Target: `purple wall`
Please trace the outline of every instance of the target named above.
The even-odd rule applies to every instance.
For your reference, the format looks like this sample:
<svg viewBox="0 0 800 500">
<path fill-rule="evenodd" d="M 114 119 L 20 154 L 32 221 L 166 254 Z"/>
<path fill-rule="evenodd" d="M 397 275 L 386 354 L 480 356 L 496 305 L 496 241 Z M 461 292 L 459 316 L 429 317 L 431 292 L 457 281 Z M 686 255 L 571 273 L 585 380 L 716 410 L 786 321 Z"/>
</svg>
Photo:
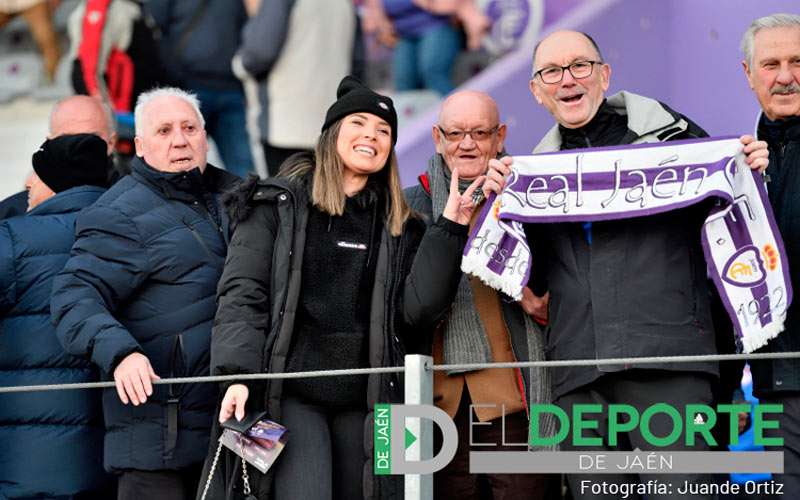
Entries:
<svg viewBox="0 0 800 500">
<path fill-rule="evenodd" d="M 557 21 L 572 9 L 591 0 L 543 0 L 545 12 L 544 13 L 543 25 L 546 27 Z"/>
<path fill-rule="evenodd" d="M 578 4 L 553 24 L 545 27 L 544 35 L 557 29 L 575 29 L 588 32 L 595 38 L 612 69 L 610 93 L 625 89 L 661 100 L 688 116 L 713 135 L 752 133 L 758 105 L 743 75 L 738 41 L 752 19 L 777 12 L 796 12 L 797 0 L 726 0 L 594 0 Z M 535 102 L 528 89 L 532 46 L 504 57 L 481 75 L 469 81 L 462 87 L 486 91 L 498 101 L 502 119 L 510 128 L 505 148 L 512 154 L 527 154 L 552 124 L 552 117 Z M 404 185 L 410 185 L 425 167 L 433 149 L 430 131 L 437 117 L 434 110 L 400 130 L 398 151 Z"/>
<path fill-rule="evenodd" d="M 714 135 L 752 133 L 759 107 L 754 95 L 748 86 L 741 64 L 743 57 L 739 49 L 740 38 L 753 19 L 778 12 L 797 13 L 799 5 L 796 1 L 778 0 L 728 0 L 724 3 L 707 0 L 674 0 L 673 16 L 671 22 L 670 35 L 674 48 L 670 54 L 670 66 L 676 70 L 671 75 L 670 98 L 676 109 L 690 110 L 697 122 L 705 126 L 710 133 Z M 691 9 L 692 16 L 680 14 Z M 690 37 L 681 37 L 682 32 L 690 33 Z"/>
</svg>

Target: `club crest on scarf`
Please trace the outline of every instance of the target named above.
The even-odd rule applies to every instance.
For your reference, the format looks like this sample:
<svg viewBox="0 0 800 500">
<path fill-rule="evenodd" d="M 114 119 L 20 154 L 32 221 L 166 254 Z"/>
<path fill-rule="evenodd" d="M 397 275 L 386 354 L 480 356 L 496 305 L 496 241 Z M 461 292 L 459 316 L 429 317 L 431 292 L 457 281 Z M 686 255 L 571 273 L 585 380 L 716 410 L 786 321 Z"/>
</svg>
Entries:
<svg viewBox="0 0 800 500">
<path fill-rule="evenodd" d="M 735 253 L 728 261 L 723 268 L 722 275 L 722 279 L 735 286 L 748 288 L 760 285 L 766 280 L 766 272 L 763 260 L 757 247 L 750 245 Z"/>
<path fill-rule="evenodd" d="M 740 142 L 734 138 L 717 138 L 586 150 L 515 157 L 513 171 L 502 194 L 488 199 L 465 247 L 462 270 L 478 277 L 487 284 L 518 300 L 530 277 L 530 251 L 522 223 L 582 222 L 621 219 L 657 214 L 689 206 L 709 198 L 718 200 L 707 217 L 700 235 L 708 270 L 732 319 L 744 352 L 751 352 L 765 344 L 783 330 L 783 323 L 792 294 L 785 252 L 767 197 L 762 177 L 746 165 Z"/>
</svg>

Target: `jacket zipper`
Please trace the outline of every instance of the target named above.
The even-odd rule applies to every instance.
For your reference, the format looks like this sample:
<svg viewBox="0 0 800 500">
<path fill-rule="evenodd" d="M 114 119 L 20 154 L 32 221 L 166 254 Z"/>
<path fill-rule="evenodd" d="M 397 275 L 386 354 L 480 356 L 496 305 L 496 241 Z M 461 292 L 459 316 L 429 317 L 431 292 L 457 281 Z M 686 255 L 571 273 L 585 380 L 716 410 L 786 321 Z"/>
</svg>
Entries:
<svg viewBox="0 0 800 500">
<path fill-rule="evenodd" d="M 199 195 L 199 201 L 198 199 L 198 195 L 195 195 L 195 199 L 193 203 L 196 206 L 200 206 L 202 200 L 202 206 L 200 210 L 195 211 L 200 212 L 204 219 L 208 221 L 217 232 L 223 233 L 222 226 L 215 221 L 213 217 L 208 208 L 206 197 L 203 195 Z M 213 194 L 208 193 L 212 198 L 212 203 L 214 198 Z"/>
<path fill-rule="evenodd" d="M 387 236 L 387 254 L 390 272 L 392 269 L 392 262 L 397 262 L 397 266 L 391 274 L 386 291 L 385 299 L 389 305 L 386 309 L 384 321 L 385 323 L 384 328 L 390 333 L 388 341 L 396 343 L 397 347 L 391 346 L 386 346 L 385 349 L 393 349 L 398 348 L 402 349 L 403 356 L 406 354 L 406 347 L 402 342 L 398 336 L 393 319 L 396 314 L 393 304 L 397 301 L 393 300 L 394 293 L 396 293 L 397 284 L 401 279 L 405 265 L 406 254 L 404 250 L 406 243 L 405 239 L 401 234 L 398 238 L 398 243 L 395 251 L 402 258 L 395 258 L 393 254 L 391 241 L 393 239 L 389 233 Z M 391 375 L 389 383 L 390 390 L 400 391 L 400 380 L 396 373 Z M 388 230 L 385 226 L 382 234 L 387 234 Z M 395 380 L 397 380 L 398 386 L 395 388 Z"/>
<path fill-rule="evenodd" d="M 284 295 L 279 313 L 279 320 L 278 331 L 270 346 L 269 345 L 270 354 L 269 359 L 264 359 L 265 365 L 262 366 L 262 372 L 266 372 L 270 366 L 272 366 L 274 355 L 274 346 L 283 324 L 284 318 L 284 312 L 286 308 L 286 304 L 288 299 L 288 290 Z M 295 235 L 294 232 L 288 236 L 290 241 L 289 260 L 289 269 L 288 271 L 291 276 L 292 262 L 294 254 L 294 242 Z M 297 208 L 293 194 L 287 190 L 284 195 L 290 198 L 292 205 L 292 218 L 295 219 Z M 265 384 L 267 388 L 266 392 L 267 396 L 267 400 L 265 404 L 269 407 L 270 389 L 270 382 L 268 379 Z M 270 329 L 268 335 L 272 332 Z M 278 198 L 280 201 L 280 196 Z"/>
<path fill-rule="evenodd" d="M 173 345 L 172 354 L 170 362 L 170 377 L 185 376 L 186 361 L 184 358 L 183 335 L 182 333 L 178 333 L 175 337 Z M 179 362 L 183 366 L 183 370 L 178 371 L 177 368 Z M 172 396 L 173 388 L 173 384 L 170 384 L 170 393 Z"/>
<path fill-rule="evenodd" d="M 180 407 L 180 393 L 182 388 L 182 384 L 169 384 L 166 411 L 167 409 L 167 434 L 164 449 L 164 455 L 166 460 L 171 460 L 177 445 L 177 440 L 179 428 L 178 422 Z M 178 333 L 175 337 L 171 354 L 169 376 L 172 378 L 185 375 L 186 363 L 183 357 L 183 348 L 182 333 Z M 182 365 L 181 373 L 178 373 L 177 368 L 178 362 Z"/>
<path fill-rule="evenodd" d="M 184 223 L 190 231 L 193 236 L 196 240 L 201 246 L 205 252 L 209 259 L 214 260 L 215 258 L 213 254 L 195 227 L 190 223 L 185 220 L 183 220 Z"/>
</svg>

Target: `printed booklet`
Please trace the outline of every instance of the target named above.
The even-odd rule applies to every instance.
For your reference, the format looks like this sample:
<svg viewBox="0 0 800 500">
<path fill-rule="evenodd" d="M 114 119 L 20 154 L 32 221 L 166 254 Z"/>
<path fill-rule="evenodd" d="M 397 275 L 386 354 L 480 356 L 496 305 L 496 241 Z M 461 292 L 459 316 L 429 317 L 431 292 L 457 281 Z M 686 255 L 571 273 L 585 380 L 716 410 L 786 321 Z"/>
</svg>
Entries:
<svg viewBox="0 0 800 500">
<path fill-rule="evenodd" d="M 220 439 L 221 443 L 234 452 L 263 473 L 267 472 L 285 446 L 288 436 L 288 431 L 284 426 L 269 420 L 260 420 L 243 434 L 229 429 L 225 429 Z"/>
</svg>

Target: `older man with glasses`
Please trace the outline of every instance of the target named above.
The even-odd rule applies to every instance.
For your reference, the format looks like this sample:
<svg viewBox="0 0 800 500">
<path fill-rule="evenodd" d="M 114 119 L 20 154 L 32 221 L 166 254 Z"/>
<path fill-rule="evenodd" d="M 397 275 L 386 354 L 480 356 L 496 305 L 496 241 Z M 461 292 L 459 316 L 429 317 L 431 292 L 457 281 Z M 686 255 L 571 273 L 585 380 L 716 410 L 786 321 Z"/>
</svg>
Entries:
<svg viewBox="0 0 800 500">
<path fill-rule="evenodd" d="M 459 434 L 459 443 L 454 460 L 434 477 L 435 498 L 457 498 L 461 500 L 487 498 L 552 498 L 556 493 L 549 476 L 529 474 L 498 474 L 472 475 L 469 471 L 470 442 L 480 443 L 483 451 L 526 450 L 528 427 L 526 405 L 550 401 L 548 373 L 540 369 L 489 369 L 485 370 L 434 372 L 434 403 L 454 418 Z M 522 302 L 510 301 L 478 280 L 463 276 L 448 318 L 436 330 L 433 345 L 435 363 L 459 364 L 544 359 L 543 336 L 532 318 L 546 319 L 543 302 L 527 290 Z M 437 125 L 431 129 L 436 151 L 418 185 L 406 190 L 406 195 L 412 208 L 422 213 L 430 223 L 440 216 L 446 202 L 451 175 L 456 171 L 462 188 L 487 172 L 489 161 L 503 155 L 506 126 L 500 122 L 496 104 L 487 94 L 463 90 L 453 94 L 443 102 Z M 476 201 L 483 202 L 479 191 Z M 515 447 L 508 443 L 523 443 Z"/>
<path fill-rule="evenodd" d="M 532 291 L 540 297 L 549 292 L 550 321 L 546 338 L 548 359 L 561 360 L 712 354 L 733 348 L 732 329 L 707 278 L 700 236 L 708 205 L 700 204 L 660 214 L 619 220 L 525 225 L 533 256 Z M 624 91 L 605 98 L 612 70 L 589 35 L 572 31 L 558 31 L 543 39 L 534 50 L 532 77 L 528 85 L 535 99 L 551 113 L 557 122 L 534 149 L 534 153 L 679 140 L 706 137 L 706 133 L 686 117 L 656 100 Z M 666 403 L 681 410 L 688 404 L 713 404 L 726 398 L 718 363 L 686 363 L 568 366 L 552 369 L 554 402 L 570 414 L 577 404 L 628 404 L 640 411 L 656 403 Z M 568 476 L 573 498 L 597 498 L 587 484 L 641 484 L 653 479 L 674 486 L 665 498 L 684 498 L 677 488 L 685 483 L 709 483 L 712 478 L 698 474 L 651 474 L 639 477 L 636 473 L 576 474 Z M 637 430 L 625 433 L 615 445 L 609 444 L 607 424 L 603 422 L 598 428 L 584 431 L 584 436 L 598 438 L 599 446 L 575 447 L 569 439 L 561 443 L 563 451 L 625 451 L 654 449 Z M 766 168 L 766 144 L 747 136 L 741 138 L 751 168 Z M 493 161 L 486 187 L 496 191 L 503 184 L 509 162 Z M 650 421 L 650 430 L 659 437 L 671 431 L 671 421 L 661 414 Z M 660 451 L 707 450 L 705 443 L 687 446 L 681 440 Z M 723 379 L 736 386 L 741 373 L 733 367 L 731 376 Z M 599 497 L 616 498 L 614 493 Z"/>
</svg>

